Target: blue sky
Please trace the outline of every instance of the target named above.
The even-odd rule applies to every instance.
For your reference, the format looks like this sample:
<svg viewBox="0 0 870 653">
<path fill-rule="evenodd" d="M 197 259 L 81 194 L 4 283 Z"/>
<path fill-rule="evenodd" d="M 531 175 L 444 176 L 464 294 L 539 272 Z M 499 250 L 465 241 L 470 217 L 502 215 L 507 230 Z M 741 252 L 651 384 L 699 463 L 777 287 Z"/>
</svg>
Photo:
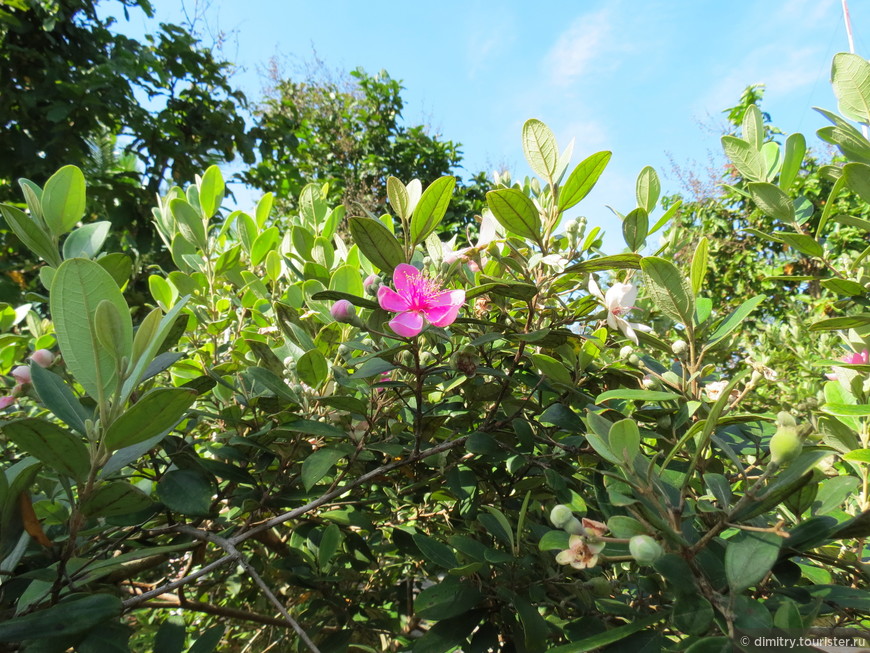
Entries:
<svg viewBox="0 0 870 653">
<path fill-rule="evenodd" d="M 574 137 L 574 162 L 602 149 L 613 150 L 613 158 L 594 192 L 574 210 L 609 231 L 608 250 L 621 249 L 619 222 L 604 205 L 626 212 L 634 208 L 634 180 L 643 166 L 653 165 L 661 176 L 665 193 L 683 190 L 671 163 L 700 172 L 722 162 L 718 141 L 724 121 L 721 110 L 736 103 L 742 90 L 751 83 L 767 84 L 763 107 L 784 132 L 800 131 L 811 137 L 826 121 L 810 107 L 837 108 L 829 83 L 831 57 L 848 48 L 840 0 L 735 0 L 728 2 L 701 0 L 585 0 L 569 2 L 466 2 L 395 3 L 334 0 L 330 3 L 271 0 L 212 0 L 208 6 L 185 0 L 188 16 L 203 11 L 197 26 L 207 42 L 218 32 L 226 33 L 223 55 L 241 67 L 235 81 L 252 99 L 259 96 L 264 83 L 263 74 L 270 57 L 285 61 L 287 71 L 316 52 L 329 68 L 349 70 L 361 66 L 371 73 L 383 68 L 405 85 L 405 118 L 410 124 L 427 123 L 446 137 L 461 143 L 467 172 L 507 167 L 515 178 L 529 173 L 520 145 L 520 129 L 526 118 L 540 118 L 554 130 L 562 148 Z M 852 0 L 850 8 L 857 54 L 870 55 L 870 6 L 866 1 Z M 178 0 L 154 0 L 157 20 L 179 23 L 183 18 Z M 129 23 L 119 20 L 119 28 L 136 35 L 150 25 L 137 11 Z"/>
</svg>

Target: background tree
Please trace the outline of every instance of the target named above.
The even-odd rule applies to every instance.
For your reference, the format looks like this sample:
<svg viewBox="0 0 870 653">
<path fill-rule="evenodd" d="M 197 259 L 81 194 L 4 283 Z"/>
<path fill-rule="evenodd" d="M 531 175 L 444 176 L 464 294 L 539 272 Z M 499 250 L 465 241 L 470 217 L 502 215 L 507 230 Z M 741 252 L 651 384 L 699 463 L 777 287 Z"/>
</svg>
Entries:
<svg viewBox="0 0 870 653">
<path fill-rule="evenodd" d="M 274 192 L 282 209 L 292 210 L 301 189 L 309 182 L 329 183 L 328 202 L 343 204 L 351 216 L 365 212 L 383 213 L 387 201 L 386 180 L 391 174 L 405 181 L 418 177 L 425 185 L 446 174 L 456 174 L 462 163 L 460 144 L 434 133 L 425 125 L 405 125 L 402 120 L 404 101 L 401 95 L 402 85 L 385 71 L 372 75 L 359 68 L 346 75 L 329 72 L 319 60 L 301 81 L 284 76 L 273 62 L 271 75 L 273 86 L 255 112 L 258 121 L 253 132 L 258 140 L 259 162 L 242 174 L 243 179 L 252 186 L 265 192 Z M 465 184 L 459 183 L 456 198 L 442 227 L 447 232 L 474 225 L 473 215 L 483 209 L 485 175 L 477 173 Z"/>
<path fill-rule="evenodd" d="M 75 164 L 88 169 L 91 187 L 89 215 L 112 220 L 114 231 L 140 253 L 156 250 L 155 234 L 150 225 L 150 206 L 164 181 L 187 179 L 214 161 L 230 161 L 238 154 L 252 163 L 253 151 L 243 116 L 247 98 L 231 84 L 232 67 L 199 42 L 189 29 L 165 23 L 141 42 L 116 32 L 113 18 L 102 18 L 97 11 L 98 0 L 61 0 L 49 3 L 30 0 L 6 2 L 0 14 L 0 197 L 1 202 L 20 201 L 17 179 L 25 177 L 41 184 L 62 165 Z M 20 273 L 32 266 L 19 257 L 25 250 L 11 233 L 1 230 L 0 245 L 5 253 L 3 269 L 6 287 L 0 287 L 0 298 L 18 293 L 14 285 L 28 285 Z M 154 17 L 149 0 L 118 0 L 126 16 L 132 8 Z M 109 142 L 115 159 L 125 161 L 123 165 L 106 165 Z"/>
<path fill-rule="evenodd" d="M 836 314 L 849 303 L 848 298 L 820 280 L 827 275 L 825 260 L 777 239 L 777 233 L 789 230 L 758 208 L 749 196 L 748 181 L 732 163 L 723 165 L 713 185 L 715 193 L 698 195 L 694 200 L 683 203 L 670 235 L 679 246 L 677 258 L 686 265 L 690 264 L 702 237 L 708 241 L 710 266 L 706 281 L 710 296 L 717 298 L 717 310 L 724 315 L 735 309 L 751 295 L 765 295 L 766 299 L 748 319 L 731 347 L 722 349 L 720 361 L 731 369 L 736 363 L 730 352 L 737 349 L 755 353 L 763 364 L 790 377 L 776 389 L 784 405 L 804 405 L 822 371 L 815 361 L 839 354 L 835 337 L 823 338 L 827 351 L 818 351 L 819 340 L 800 328 L 806 321 Z M 803 235 L 815 234 L 835 181 L 832 171 L 845 160 L 831 152 L 809 152 L 804 158 L 792 188 L 794 194 L 804 198 L 807 216 L 799 226 Z M 867 245 L 864 233 L 856 227 L 838 224 L 822 240 L 828 261 L 842 259 L 844 265 L 857 258 Z M 736 105 L 724 110 L 728 126 L 727 138 L 740 134 L 748 108 L 762 101 L 764 88 L 757 84 L 747 88 Z M 870 214 L 867 204 L 854 195 L 846 193 L 833 198 L 835 205 L 828 213 L 867 218 Z M 772 123 L 770 115 L 762 111 L 765 141 L 783 143 L 786 135 Z M 711 188 L 694 176 L 687 184 L 693 188 Z M 675 195 L 666 201 L 672 203 L 679 197 Z"/>
</svg>

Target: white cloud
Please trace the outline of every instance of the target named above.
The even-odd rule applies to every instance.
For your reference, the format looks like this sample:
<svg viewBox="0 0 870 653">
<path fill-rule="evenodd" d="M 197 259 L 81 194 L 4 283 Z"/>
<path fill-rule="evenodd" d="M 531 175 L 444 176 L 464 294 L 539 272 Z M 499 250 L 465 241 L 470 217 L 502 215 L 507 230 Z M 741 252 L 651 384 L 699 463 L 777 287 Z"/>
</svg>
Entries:
<svg viewBox="0 0 870 653">
<path fill-rule="evenodd" d="M 552 83 L 565 86 L 573 83 L 590 72 L 592 65 L 607 47 L 612 31 L 610 10 L 606 7 L 601 10 L 583 15 L 574 20 L 568 28 L 558 36 L 554 44 L 545 57 L 545 63 Z"/>
</svg>

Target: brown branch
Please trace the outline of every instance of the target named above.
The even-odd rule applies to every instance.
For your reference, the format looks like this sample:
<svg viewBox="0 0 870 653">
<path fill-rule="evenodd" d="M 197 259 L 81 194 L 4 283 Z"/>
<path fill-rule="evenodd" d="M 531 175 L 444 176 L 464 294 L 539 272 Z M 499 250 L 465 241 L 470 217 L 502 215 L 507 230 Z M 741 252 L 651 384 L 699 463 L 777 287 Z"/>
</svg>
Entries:
<svg viewBox="0 0 870 653">
<path fill-rule="evenodd" d="M 173 594 L 162 595 L 155 600 L 144 602 L 138 607 L 165 608 L 181 608 L 212 615 L 241 620 L 279 627 L 286 627 L 287 623 L 284 620 L 238 609 L 213 605 L 196 601 L 187 600 L 181 601 L 177 595 Z"/>
</svg>

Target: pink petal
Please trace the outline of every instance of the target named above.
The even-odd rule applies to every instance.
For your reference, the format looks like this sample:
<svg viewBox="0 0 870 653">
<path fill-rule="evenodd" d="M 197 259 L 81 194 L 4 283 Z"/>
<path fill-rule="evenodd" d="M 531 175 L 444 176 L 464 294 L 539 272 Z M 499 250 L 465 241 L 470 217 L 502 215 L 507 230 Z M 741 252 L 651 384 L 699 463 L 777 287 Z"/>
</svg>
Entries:
<svg viewBox="0 0 870 653">
<path fill-rule="evenodd" d="M 461 306 L 465 300 L 465 290 L 451 290 L 439 292 L 430 297 L 427 302 L 428 306 L 433 307 L 440 307 L 452 305 Z"/>
<path fill-rule="evenodd" d="M 380 306 L 385 310 L 396 312 L 403 312 L 409 309 L 410 305 L 407 299 L 393 290 L 385 286 L 381 286 L 378 290 L 377 296 Z"/>
<path fill-rule="evenodd" d="M 421 273 L 418 269 L 411 265 L 402 263 L 396 266 L 393 275 L 393 280 L 396 290 L 401 294 L 407 294 L 412 291 L 414 287 L 418 284 L 421 277 Z"/>
<path fill-rule="evenodd" d="M 389 325 L 395 333 L 403 337 L 413 337 L 419 334 L 423 328 L 424 324 L 423 316 L 416 312 L 405 311 L 399 314 L 389 322 Z"/>
<path fill-rule="evenodd" d="M 0 411 L 12 405 L 16 402 L 16 398 L 13 396 L 4 396 L 0 398 Z"/>
<path fill-rule="evenodd" d="M 456 320 L 459 311 L 462 305 L 457 304 L 453 305 L 432 307 L 424 312 L 425 316 L 428 321 L 435 326 L 441 327 L 445 327 L 451 324 Z"/>
</svg>

